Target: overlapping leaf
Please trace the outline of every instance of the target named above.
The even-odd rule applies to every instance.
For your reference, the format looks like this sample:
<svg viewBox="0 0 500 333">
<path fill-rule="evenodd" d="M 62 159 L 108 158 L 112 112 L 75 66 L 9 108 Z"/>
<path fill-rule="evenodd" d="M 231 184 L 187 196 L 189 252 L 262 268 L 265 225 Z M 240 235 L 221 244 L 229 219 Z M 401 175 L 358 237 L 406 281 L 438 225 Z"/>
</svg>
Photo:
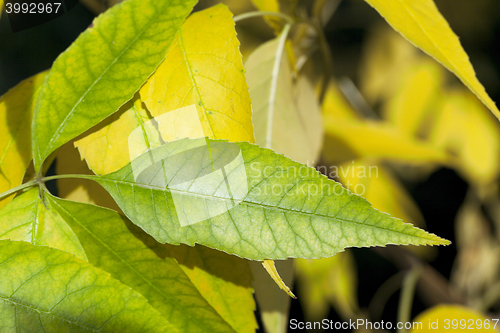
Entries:
<svg viewBox="0 0 500 333">
<path fill-rule="evenodd" d="M 201 246 L 190 247 L 183 245 L 179 246 L 167 245 L 170 255 L 178 262 L 180 266 L 200 293 L 225 321 L 231 325 L 237 333 L 255 332 L 257 325 L 253 314 L 255 310 L 255 304 L 253 300 L 253 291 L 251 281 L 252 276 L 247 261 L 228 254 Z"/>
<path fill-rule="evenodd" d="M 457 76 L 490 110 L 496 117 L 500 119 L 500 112 L 495 104 L 488 95 L 481 83 L 477 79 L 473 68 L 466 53 L 463 49 L 458 38 L 453 32 L 448 24 L 440 13 L 433 0 L 365 0 L 381 14 L 393 28 L 417 46 L 440 62 Z"/>
<path fill-rule="evenodd" d="M 43 72 L 25 80 L 10 90 L 0 98 L 0 193 L 21 184 L 26 170 L 32 158 L 31 151 L 31 120 L 36 98 L 47 72 Z M 0 200 L 0 208 L 6 205 L 13 197 L 13 196 Z"/>
<path fill-rule="evenodd" d="M 0 331 L 5 332 L 111 332 L 176 332 L 177 330 L 151 306 L 143 296 L 120 283 L 104 272 L 68 253 L 47 247 L 35 246 L 25 242 L 4 241 L 0 241 Z"/>
<path fill-rule="evenodd" d="M 255 126 L 255 135 L 256 143 L 262 147 L 270 148 L 296 161 L 312 165 L 317 162 L 323 139 L 323 127 L 319 108 L 312 85 L 305 77 L 299 77 L 297 84 L 292 81 L 291 65 L 285 51 L 284 44 L 280 42 L 281 37 L 264 44 L 255 50 L 249 57 L 245 64 L 253 109 L 253 118 Z"/>
<path fill-rule="evenodd" d="M 204 136 L 235 141 L 246 141 L 253 142 L 250 100 L 240 53 L 231 12 L 223 5 L 218 5 L 194 14 L 186 20 L 171 46 L 163 62 L 154 74 L 140 90 L 141 97 L 153 116 L 157 117 L 170 111 L 191 105 L 196 105 L 198 116 Z M 162 131 L 162 135 L 169 135 L 170 133 Z"/>
<path fill-rule="evenodd" d="M 0 239 L 7 239 L 15 241 L 24 241 L 29 242 L 35 245 L 41 245 L 48 246 L 71 253 L 83 260 L 87 260 L 87 257 L 77 237 L 72 230 L 61 217 L 57 211 L 54 211 L 50 204 L 41 202 L 38 188 L 33 188 L 17 197 L 0 211 Z"/>
<path fill-rule="evenodd" d="M 75 232 L 87 254 L 90 263 L 110 273 L 113 277 L 142 294 L 152 306 L 182 332 L 235 332 L 203 298 L 192 284 L 165 247 L 159 244 L 127 220 L 114 211 L 92 205 L 63 200 L 48 195 L 48 199 Z"/>
<path fill-rule="evenodd" d="M 145 0 L 129 0 L 115 6 L 97 18 L 92 27 L 88 29 L 64 52 L 55 61 L 50 73 L 43 85 L 36 105 L 32 127 L 33 131 L 33 151 L 35 170 L 39 170 L 42 163 L 55 149 L 97 124 L 102 120 L 117 111 L 119 107 L 129 100 L 162 61 L 175 34 L 194 5 L 194 0 L 183 1 L 179 0 L 159 1 Z"/>
<path fill-rule="evenodd" d="M 132 163 L 114 173 L 95 178 L 113 197 L 120 207 L 129 218 L 160 242 L 193 245 L 197 243 L 250 259 L 284 259 L 290 257 L 318 258 L 331 256 L 347 247 L 380 246 L 387 244 L 402 244 L 428 245 L 448 244 L 446 240 L 413 227 L 376 210 L 365 200 L 347 191 L 339 184 L 319 174 L 313 169 L 292 161 L 270 150 L 246 143 L 231 143 L 213 140 L 206 141 L 210 148 L 201 145 L 199 140 L 183 139 L 166 144 L 139 157 Z"/>
</svg>

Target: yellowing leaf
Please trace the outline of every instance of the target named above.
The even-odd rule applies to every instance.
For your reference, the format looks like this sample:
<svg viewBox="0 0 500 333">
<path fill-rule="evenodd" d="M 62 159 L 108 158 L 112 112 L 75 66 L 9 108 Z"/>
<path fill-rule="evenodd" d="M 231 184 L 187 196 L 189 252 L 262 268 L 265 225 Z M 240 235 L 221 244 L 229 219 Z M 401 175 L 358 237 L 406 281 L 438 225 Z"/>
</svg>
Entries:
<svg viewBox="0 0 500 333">
<path fill-rule="evenodd" d="M 301 286 L 299 290 L 299 298 L 302 302 L 307 320 L 316 321 L 321 319 L 327 317 L 329 306 L 333 305 L 341 317 L 345 320 L 354 318 L 359 309 L 357 298 L 357 282 L 355 262 L 351 253 L 349 250 L 339 253 L 332 257 L 318 260 L 302 259 L 296 259 L 296 263 L 297 277 Z"/>
<path fill-rule="evenodd" d="M 133 130 L 139 127 L 145 122 L 149 120 L 146 110 L 142 107 L 142 103 L 137 97 L 131 102 L 127 103 L 116 113 L 106 119 L 96 128 L 79 140 L 75 141 L 75 145 L 78 149 L 82 158 L 85 159 L 89 167 L 97 174 L 107 174 L 116 171 L 130 162 L 131 158 L 129 155 L 129 143 L 128 139 Z"/>
<path fill-rule="evenodd" d="M 20 185 L 27 168 L 32 158 L 31 149 L 31 121 L 36 97 L 47 73 L 48 72 L 42 72 L 25 80 L 10 90 L 0 98 L 0 193 Z M 12 196 L 0 200 L 0 209 L 12 200 Z"/>
<path fill-rule="evenodd" d="M 448 157 L 443 151 L 423 141 L 414 138 L 408 137 L 397 128 L 389 124 L 375 121 L 360 121 L 358 122 L 337 122 L 335 123 L 329 122 L 325 124 L 327 136 L 325 143 L 325 153 L 324 157 L 329 161 L 342 161 L 365 157 L 382 158 L 397 161 L 412 163 L 433 162 L 446 163 Z"/>
<path fill-rule="evenodd" d="M 269 260 L 265 259 L 262 263 L 263 266 L 266 270 L 270 276 L 282 290 L 286 292 L 290 297 L 295 298 L 297 298 L 295 296 L 280 276 L 276 268 L 275 264 L 273 260 Z"/>
<path fill-rule="evenodd" d="M 294 278 L 294 263 L 295 259 L 290 259 L 286 260 L 280 260 L 275 262 L 268 260 L 263 262 L 255 261 L 250 261 L 250 266 L 254 279 L 253 284 L 255 292 L 255 297 L 258 304 L 263 325 L 266 333 L 286 333 L 289 325 L 289 312 L 291 299 L 287 293 L 283 292 L 282 288 L 278 286 L 280 284 L 271 276 L 274 274 L 282 278 L 281 283 L 288 289 L 287 285 L 292 285 Z M 268 262 L 272 272 L 268 272 L 262 264 Z"/>
<path fill-rule="evenodd" d="M 251 285 L 251 275 L 247 261 L 225 253 L 207 248 L 203 246 L 188 247 L 184 245 L 178 246 L 167 245 L 166 246 L 173 257 L 179 262 L 180 266 L 210 305 L 219 313 L 222 318 L 234 328 L 236 332 L 255 332 L 257 325 L 253 313 L 255 309 L 255 305 L 253 299 L 253 291 Z"/>
<path fill-rule="evenodd" d="M 0 211 L 0 239 L 7 239 L 15 241 L 23 241 L 32 243 L 34 245 L 41 245 L 59 249 L 73 254 L 83 260 L 87 261 L 86 255 L 77 237 L 72 230 L 48 202 L 43 203 L 39 196 L 39 188 L 35 187 L 18 196 Z"/>
<path fill-rule="evenodd" d="M 488 95 L 481 83 L 477 79 L 473 68 L 457 37 L 453 32 L 446 21 L 439 12 L 433 0 L 365 0 L 379 12 L 387 21 L 392 27 L 417 46 L 440 62 L 457 76 L 494 114 L 500 120 L 500 112 L 495 104 Z"/>
<path fill-rule="evenodd" d="M 252 0 L 252 2 L 258 9 L 262 11 L 266 11 L 279 12 L 279 2 L 276 0 Z"/>
<path fill-rule="evenodd" d="M 458 157 L 456 161 L 459 169 L 468 177 L 479 185 L 485 185 L 494 180 L 498 175 L 498 171 L 500 167 L 498 157 L 500 153 L 500 130 L 497 124 L 481 104 L 470 94 L 465 91 L 458 90 L 450 92 L 443 100 L 443 105 L 431 135 L 431 142 L 441 149 L 446 149 Z"/>
<path fill-rule="evenodd" d="M 322 145 L 323 135 L 323 130 L 321 115 L 313 87 L 306 77 L 299 77 L 295 84 L 292 79 L 291 66 L 288 58 L 284 52 L 286 32 L 283 35 L 262 45 L 251 54 L 245 64 L 252 103 L 256 143 L 262 147 L 270 148 L 298 162 L 313 165 L 317 162 Z"/>
<path fill-rule="evenodd" d="M 350 190 L 354 193 L 364 197 L 376 208 L 404 221 L 421 227 L 425 227 L 423 217 L 418 207 L 409 194 L 396 178 L 392 176 L 389 170 L 380 165 L 371 163 L 365 160 L 358 160 L 345 163 L 340 166 L 335 172 L 341 182 Z"/>
<path fill-rule="evenodd" d="M 380 24 L 372 28 L 369 32 L 369 36 L 364 48 L 363 57 L 359 73 L 360 89 L 364 97 L 372 105 L 395 94 L 397 90 L 401 85 L 402 74 L 406 73 L 409 67 L 413 66 L 420 56 L 419 50 L 398 33 L 385 24 Z"/>
<path fill-rule="evenodd" d="M 443 82 L 443 75 L 441 67 L 430 59 L 417 62 L 406 73 L 395 96 L 391 98 L 386 107 L 385 116 L 397 127 L 406 134 L 416 136 L 425 123 L 424 122 L 434 108 L 439 95 L 441 86 Z"/>
<path fill-rule="evenodd" d="M 445 332 L 443 331 L 458 332 L 469 332 L 473 330 L 475 332 L 499 332 L 493 328 L 496 326 L 498 330 L 498 320 L 493 321 L 482 314 L 472 309 L 463 306 L 455 305 L 438 305 L 422 313 L 414 319 L 413 324 L 414 325 L 410 333 Z"/>
<path fill-rule="evenodd" d="M 246 141 L 253 142 L 253 136 L 250 101 L 241 58 L 239 51 L 239 42 L 236 36 L 232 15 L 225 5 L 219 5 L 194 14 L 187 19 L 176 36 L 164 60 L 157 70 L 140 90 L 140 95 L 153 117 L 190 105 L 195 105 L 204 135 L 211 138 L 223 138 L 232 141 Z"/>
</svg>

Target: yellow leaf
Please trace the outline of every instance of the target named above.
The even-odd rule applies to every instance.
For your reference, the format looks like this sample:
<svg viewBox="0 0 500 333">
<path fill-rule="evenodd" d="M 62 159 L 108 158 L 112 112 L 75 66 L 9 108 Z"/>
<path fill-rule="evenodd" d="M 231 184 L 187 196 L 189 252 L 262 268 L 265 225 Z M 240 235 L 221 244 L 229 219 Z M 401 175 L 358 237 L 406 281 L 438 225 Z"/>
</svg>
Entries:
<svg viewBox="0 0 500 333">
<path fill-rule="evenodd" d="M 435 4 L 432 0 L 365 0 L 379 12 L 387 21 L 392 27 L 417 46 L 440 62 L 451 71 L 488 107 L 499 120 L 500 118 L 500 112 L 495 104 L 488 95 L 482 85 L 476 77 L 475 72 L 471 64 L 467 55 L 461 45 L 458 38 L 453 32 L 446 21 L 442 16 Z"/>
<path fill-rule="evenodd" d="M 472 309 L 463 306 L 455 305 L 438 305 L 422 313 L 413 320 L 413 327 L 410 331 L 410 333 L 442 332 L 448 331 L 453 332 L 469 332 L 472 330 L 475 332 L 499 332 L 494 329 L 495 324 L 498 327 L 497 321 L 493 321 L 482 314 Z"/>
<path fill-rule="evenodd" d="M 299 298 L 302 302 L 307 320 L 313 321 L 317 321 L 327 317 L 330 305 L 333 305 L 343 320 L 354 319 L 359 312 L 359 307 L 357 301 L 357 280 L 355 262 L 351 253 L 348 249 L 347 251 L 339 253 L 332 257 L 318 260 L 302 259 L 296 259 L 296 265 L 297 277 L 301 286 L 299 290 Z"/>
<path fill-rule="evenodd" d="M 25 80 L 10 90 L 0 98 L 0 193 L 20 185 L 27 168 L 32 159 L 31 148 L 31 121 L 36 97 L 47 73 L 49 72 L 45 71 L 29 78 Z M 8 197 L 0 200 L 0 209 L 12 200 L 13 196 Z"/>
<path fill-rule="evenodd" d="M 314 165 L 317 161 L 322 146 L 323 134 L 322 120 L 317 99 L 312 85 L 306 77 L 300 76 L 294 83 L 291 66 L 289 59 L 285 54 L 285 40 L 283 35 L 262 45 L 251 54 L 245 64 L 250 92 L 252 99 L 253 117 L 255 125 L 255 135 L 256 143 L 260 146 L 270 148 L 298 162 L 310 165 Z"/>
<path fill-rule="evenodd" d="M 158 116 L 170 111 L 195 104 L 204 135 L 210 138 L 253 142 L 253 131 L 251 115 L 250 99 L 239 48 L 239 42 L 236 36 L 232 15 L 225 5 L 218 5 L 203 11 L 198 12 L 190 16 L 177 34 L 164 60 L 157 70 L 140 90 L 140 95 L 153 117 Z"/>
<path fill-rule="evenodd" d="M 191 247 L 183 245 L 175 246 L 167 244 L 167 247 L 171 255 L 179 262 L 180 266 L 188 276 L 201 294 L 216 311 L 220 314 L 222 318 L 232 326 L 236 332 L 255 332 L 257 325 L 253 313 L 255 306 L 252 295 L 253 291 L 251 285 L 251 273 L 246 260 L 215 250 L 198 245 Z"/>
<path fill-rule="evenodd" d="M 279 12 L 280 10 L 279 6 L 279 2 L 276 0 L 252 0 L 252 3 L 261 11 L 266 11 Z"/>
<path fill-rule="evenodd" d="M 287 260 L 280 260 L 275 262 L 268 260 L 269 266 L 274 266 L 277 271 L 281 272 L 277 277 L 282 276 L 282 282 L 273 280 L 272 274 L 268 272 L 262 262 L 252 260 L 249 264 L 254 278 L 253 285 L 255 292 L 255 297 L 259 307 L 264 328 L 267 333 L 287 333 L 290 304 L 291 298 L 279 286 L 279 282 L 285 285 L 292 285 L 294 277 L 294 263 L 295 259 L 289 259 Z"/>
<path fill-rule="evenodd" d="M 414 138 L 408 137 L 397 128 L 389 124 L 375 121 L 361 121 L 357 122 L 348 122 L 344 123 L 340 122 L 329 122 L 325 124 L 327 136 L 325 143 L 325 151 L 324 156 L 327 161 L 344 161 L 364 157 L 381 158 L 396 161 L 411 163 L 433 162 L 446 163 L 448 158 L 445 152 L 428 143 Z"/>
<path fill-rule="evenodd" d="M 443 98 L 443 105 L 438 115 L 431 134 L 430 139 L 438 148 L 447 150 L 456 156 L 457 166 L 462 173 L 477 185 L 487 185 L 497 178 L 500 165 L 498 157 L 500 153 L 500 130 L 498 124 L 484 107 L 473 95 L 464 90 L 454 90 Z"/>
<path fill-rule="evenodd" d="M 273 260 L 265 260 L 261 263 L 266 270 L 271 278 L 275 281 L 277 285 L 291 297 L 296 298 L 295 296 L 280 276 L 276 268 L 275 264 Z"/>
<path fill-rule="evenodd" d="M 378 164 L 371 163 L 366 160 L 359 160 L 342 164 L 336 171 L 336 175 L 345 186 L 354 193 L 364 197 L 377 209 L 388 213 L 392 216 L 399 218 L 406 222 L 422 227 L 425 227 L 423 217 L 418 207 L 409 194 L 389 170 Z"/>
<path fill-rule="evenodd" d="M 359 73 L 360 85 L 360 89 L 363 95 L 371 105 L 375 105 L 378 101 L 386 99 L 394 95 L 401 84 L 402 73 L 406 73 L 409 67 L 413 66 L 420 57 L 420 51 L 398 33 L 385 24 L 378 24 L 369 31 L 369 36 L 364 48 L 363 57 Z"/>
<path fill-rule="evenodd" d="M 433 110 L 441 92 L 440 90 L 444 80 L 443 74 L 440 66 L 432 60 L 427 59 L 416 61 L 404 75 L 397 92 L 386 104 L 384 115 L 388 120 L 406 134 L 410 136 L 417 136 L 425 125 L 425 121 L 429 119 L 429 114 L 434 114 Z"/>
<path fill-rule="evenodd" d="M 142 106 L 141 102 L 136 96 L 133 101 L 129 102 L 122 106 L 118 112 L 107 118 L 96 127 L 88 131 L 84 137 L 74 142 L 78 149 L 82 158 L 85 159 L 89 167 L 97 174 L 105 174 L 113 172 L 121 168 L 130 162 L 128 138 L 131 133 L 149 119 L 147 112 Z"/>
</svg>

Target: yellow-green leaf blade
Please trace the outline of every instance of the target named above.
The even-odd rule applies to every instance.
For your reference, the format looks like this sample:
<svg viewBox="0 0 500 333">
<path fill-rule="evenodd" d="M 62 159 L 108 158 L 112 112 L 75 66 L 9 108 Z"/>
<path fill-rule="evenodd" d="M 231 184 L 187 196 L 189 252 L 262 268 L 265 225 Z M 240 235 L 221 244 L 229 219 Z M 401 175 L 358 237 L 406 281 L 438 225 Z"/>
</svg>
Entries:
<svg viewBox="0 0 500 333">
<path fill-rule="evenodd" d="M 331 256 L 347 247 L 382 246 L 389 244 L 440 245 L 449 242 L 391 217 L 375 209 L 364 199 L 352 194 L 337 183 L 326 178 L 313 169 L 293 161 L 272 151 L 247 143 L 231 143 L 215 140 L 201 140 L 209 143 L 210 149 L 198 145 L 199 141 L 184 139 L 168 143 L 141 156 L 132 163 L 114 173 L 94 178 L 108 191 L 129 218 L 160 242 L 193 245 L 197 243 L 253 260 L 280 259 L 291 257 L 318 258 Z M 189 162 L 190 168 L 182 169 Z M 224 171 L 227 176 L 221 180 Z"/>
<path fill-rule="evenodd" d="M 31 149 L 31 120 L 36 98 L 47 72 L 43 72 L 25 80 L 10 90 L 0 98 L 0 193 L 17 186 L 21 184 L 26 170 L 32 158 Z M 0 208 L 6 205 L 13 197 L 13 196 L 0 200 Z"/>
<path fill-rule="evenodd" d="M 253 290 L 251 284 L 252 275 L 247 261 L 237 257 L 199 245 L 192 247 L 183 245 L 177 246 L 167 245 L 169 252 L 199 291 L 200 293 L 220 315 L 237 333 L 248 333 L 255 332 L 257 325 L 254 314 L 255 306 L 253 299 Z"/>
<path fill-rule="evenodd" d="M 211 138 L 226 139 L 233 141 L 246 141 L 253 142 L 253 133 L 251 115 L 250 99 L 244 73 L 242 61 L 231 12 L 223 5 L 219 5 L 194 14 L 186 20 L 171 46 L 163 62 L 155 73 L 140 90 L 141 97 L 153 116 L 155 117 L 186 106 L 195 105 L 199 119 L 194 119 L 201 124 L 203 135 Z M 170 135 L 163 130 L 161 135 Z M 165 141 L 171 141 L 171 138 L 164 137 Z"/>
<path fill-rule="evenodd" d="M 250 94 L 252 99 L 253 117 L 255 128 L 255 139 L 257 144 L 262 147 L 270 148 L 296 161 L 313 165 L 318 159 L 322 144 L 323 136 L 323 126 L 318 104 L 313 87 L 306 77 L 299 77 L 295 84 L 293 80 L 291 64 L 286 54 L 283 35 L 262 45 L 251 54 L 245 64 Z"/>
<path fill-rule="evenodd" d="M 0 211 L 0 239 L 9 239 L 15 241 L 24 241 L 29 242 L 35 245 L 41 245 L 56 248 L 71 253 L 83 260 L 87 261 L 86 254 L 77 237 L 71 229 L 56 211 L 54 211 L 50 205 L 46 205 L 40 200 L 38 187 L 31 189 L 17 197 Z"/>
<path fill-rule="evenodd" d="M 2 332 L 10 333 L 19 332 L 114 332 L 176 332 L 175 328 L 168 323 L 159 313 L 150 306 L 144 297 L 113 279 L 106 273 L 85 262 L 78 259 L 72 255 L 59 250 L 34 245 L 24 242 L 17 242 L 2 240 L 0 245 L 0 327 Z"/>
<path fill-rule="evenodd" d="M 451 71 L 485 104 L 498 119 L 500 119 L 500 112 L 495 104 L 488 95 L 478 79 L 466 53 L 462 47 L 457 36 L 456 36 L 440 13 L 433 0 L 365 0 L 379 12 L 387 21 L 392 27 L 417 46 L 440 62 Z"/>
<path fill-rule="evenodd" d="M 83 32 L 75 42 L 56 59 L 49 75 L 43 85 L 35 109 L 33 124 L 33 152 L 35 168 L 37 172 L 42 162 L 58 147 L 97 124 L 102 120 L 118 110 L 120 106 L 130 99 L 161 62 L 175 34 L 194 5 L 195 1 L 171 0 L 166 1 L 138 0 L 128 0 L 115 6 L 94 20 L 94 26 Z"/>
<path fill-rule="evenodd" d="M 168 250 L 126 219 L 114 211 L 93 205 L 64 200 L 51 196 L 47 199 L 52 203 L 78 236 L 88 256 L 90 263 L 110 273 L 113 277 L 142 294 L 156 310 L 160 312 L 169 322 L 183 332 L 235 332 L 202 297 L 175 261 L 170 255 Z"/>
</svg>

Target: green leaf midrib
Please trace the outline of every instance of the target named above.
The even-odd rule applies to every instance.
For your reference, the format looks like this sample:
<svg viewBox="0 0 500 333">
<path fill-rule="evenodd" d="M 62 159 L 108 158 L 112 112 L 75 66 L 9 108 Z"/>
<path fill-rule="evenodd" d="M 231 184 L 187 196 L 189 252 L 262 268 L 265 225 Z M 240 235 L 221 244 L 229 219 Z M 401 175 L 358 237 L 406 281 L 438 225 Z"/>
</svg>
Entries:
<svg viewBox="0 0 500 333">
<path fill-rule="evenodd" d="M 93 237 L 104 247 L 114 255 L 121 262 L 128 267 L 150 286 L 160 294 L 167 299 L 172 299 L 167 295 L 165 295 L 161 289 L 159 289 L 154 285 L 132 266 L 124 260 L 111 248 L 98 237 L 90 230 L 71 215 L 71 213 L 54 200 L 50 200 L 55 204 L 62 209 L 65 213 L 71 217 L 73 221 L 81 227 Z M 192 317 L 192 316 L 185 312 L 182 314 L 200 324 L 204 324 L 198 322 L 196 317 Z M 214 308 L 214 312 L 218 315 L 222 321 L 227 323 L 228 326 L 232 328 L 232 326 L 223 319 L 218 312 Z M 102 209 L 109 210 L 106 208 L 102 207 Z M 208 306 L 213 307 L 207 302 Z M 132 286 L 131 288 L 135 290 Z"/>
<path fill-rule="evenodd" d="M 427 237 L 419 236 L 392 229 L 382 227 L 377 225 L 367 224 L 357 221 L 334 217 L 322 214 L 301 211 L 290 208 L 276 207 L 270 205 L 257 203 L 243 200 L 241 202 L 251 206 L 266 209 L 275 210 L 281 212 L 299 213 L 310 217 L 320 217 L 328 219 L 332 219 L 344 222 L 353 223 L 363 226 L 384 230 L 414 237 L 428 239 L 428 240 L 435 241 L 432 237 Z M 226 201 L 231 201 L 231 199 L 206 195 L 173 189 L 149 185 L 141 184 L 129 181 L 108 179 L 104 179 L 96 177 L 92 177 L 92 179 L 98 182 L 107 181 L 105 182 L 120 183 L 130 185 L 152 190 L 177 192 L 182 194 L 186 193 L 193 196 L 213 198 Z M 373 210 L 370 214 L 371 215 L 377 212 L 391 218 L 396 219 L 388 214 L 379 211 L 371 206 Z M 337 212 L 337 215 L 348 205 L 354 201 L 351 200 Z M 403 226 L 411 226 L 416 229 L 422 231 L 423 230 L 405 222 Z M 427 231 L 425 235 L 427 236 Z"/>
</svg>

